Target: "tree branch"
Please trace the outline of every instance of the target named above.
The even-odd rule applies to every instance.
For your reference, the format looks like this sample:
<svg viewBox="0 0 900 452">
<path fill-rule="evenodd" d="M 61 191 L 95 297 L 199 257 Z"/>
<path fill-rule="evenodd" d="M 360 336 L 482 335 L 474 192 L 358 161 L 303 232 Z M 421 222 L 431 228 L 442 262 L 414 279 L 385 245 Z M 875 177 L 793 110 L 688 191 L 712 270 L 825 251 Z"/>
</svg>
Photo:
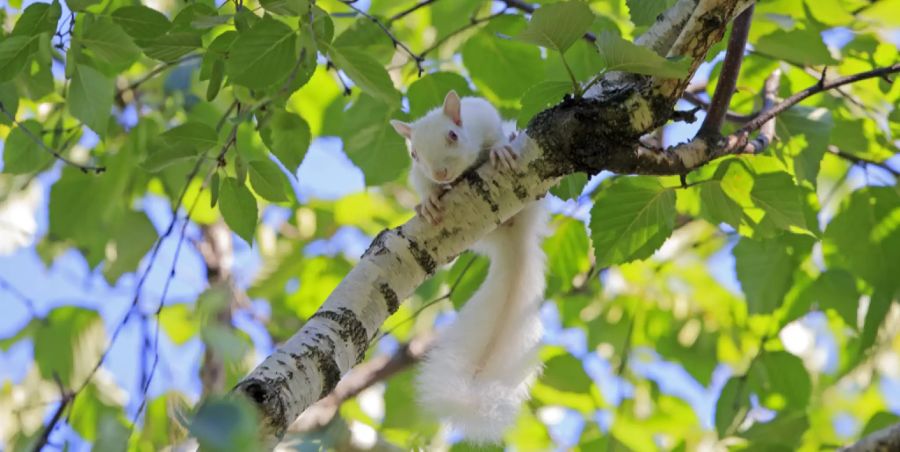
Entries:
<svg viewBox="0 0 900 452">
<path fill-rule="evenodd" d="M 704 121 L 699 130 L 699 135 L 707 136 L 720 133 L 733 94 L 736 88 L 739 76 L 755 5 L 752 4 L 734 20 L 730 39 L 727 48 L 717 86 L 711 101 Z"/>
<path fill-rule="evenodd" d="M 813 95 L 845 85 L 872 78 L 881 77 L 894 73 L 900 72 L 900 63 L 889 66 L 878 68 L 872 70 L 837 78 L 829 81 L 822 79 L 817 83 L 795 94 L 776 105 L 771 109 L 761 113 L 742 127 L 739 131 L 748 132 L 758 129 L 767 121 L 787 109 Z"/>
<path fill-rule="evenodd" d="M 900 424 L 895 424 L 886 428 L 877 431 L 861 439 L 857 442 L 851 445 L 839 449 L 839 452 L 867 452 L 890 451 L 900 450 Z"/>
<path fill-rule="evenodd" d="M 702 99 L 696 92 L 686 91 L 683 94 L 682 99 L 704 110 L 709 110 L 710 103 Z M 754 118 L 757 113 L 746 115 L 741 114 L 728 110 L 725 114 L 725 119 L 731 122 L 743 124 Z"/>
</svg>

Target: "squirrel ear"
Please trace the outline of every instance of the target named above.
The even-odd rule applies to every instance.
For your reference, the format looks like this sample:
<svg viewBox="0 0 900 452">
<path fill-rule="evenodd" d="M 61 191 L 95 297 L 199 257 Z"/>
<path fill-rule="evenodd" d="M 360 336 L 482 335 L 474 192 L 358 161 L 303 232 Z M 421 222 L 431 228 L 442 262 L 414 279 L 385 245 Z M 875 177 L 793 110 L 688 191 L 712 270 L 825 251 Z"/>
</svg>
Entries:
<svg viewBox="0 0 900 452">
<path fill-rule="evenodd" d="M 411 138 L 411 134 L 412 130 L 411 126 L 407 123 L 397 120 L 391 120 L 390 122 L 393 127 L 397 133 L 404 137 L 408 139 Z"/>
<path fill-rule="evenodd" d="M 458 126 L 461 126 L 461 103 L 459 95 L 454 90 L 450 90 L 447 94 L 444 101 L 443 108 L 444 113 Z"/>
</svg>

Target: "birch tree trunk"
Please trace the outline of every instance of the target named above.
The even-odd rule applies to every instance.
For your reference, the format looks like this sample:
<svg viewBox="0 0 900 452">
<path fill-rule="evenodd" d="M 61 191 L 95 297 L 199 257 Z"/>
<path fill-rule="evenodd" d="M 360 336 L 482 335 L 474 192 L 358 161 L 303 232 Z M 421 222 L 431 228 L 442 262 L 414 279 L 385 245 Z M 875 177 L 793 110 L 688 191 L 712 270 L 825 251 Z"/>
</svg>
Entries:
<svg viewBox="0 0 900 452">
<path fill-rule="evenodd" d="M 402 226 L 380 232 L 357 264 L 303 328 L 240 382 L 234 390 L 255 403 L 261 414 L 261 432 L 268 446 L 273 446 L 297 417 L 313 403 L 329 394 L 345 372 L 362 360 L 369 344 L 382 324 L 414 290 L 440 266 L 447 263 L 530 202 L 543 196 L 562 176 L 578 171 L 594 174 L 604 170 L 630 174 L 681 174 L 715 156 L 714 148 L 722 144 L 716 140 L 704 141 L 701 146 L 650 154 L 638 148 L 639 138 L 666 123 L 673 116 L 673 107 L 711 46 L 723 37 L 727 24 L 753 1 L 743 0 L 680 0 L 636 41 L 664 56 L 683 56 L 693 61 L 689 75 L 682 79 L 665 79 L 622 73 L 608 73 L 584 98 L 570 98 L 536 116 L 513 144 L 523 158 L 516 174 L 495 171 L 487 164 L 467 173 L 443 198 L 447 212 L 441 225 L 432 226 L 416 217 Z"/>
</svg>

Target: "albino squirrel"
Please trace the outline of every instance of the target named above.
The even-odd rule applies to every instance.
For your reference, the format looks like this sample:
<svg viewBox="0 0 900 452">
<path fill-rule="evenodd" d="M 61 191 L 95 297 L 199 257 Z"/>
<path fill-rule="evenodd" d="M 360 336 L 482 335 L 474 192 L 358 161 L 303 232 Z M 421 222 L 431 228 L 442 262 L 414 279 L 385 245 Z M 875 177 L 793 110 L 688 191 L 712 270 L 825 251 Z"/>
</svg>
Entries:
<svg viewBox="0 0 900 452">
<path fill-rule="evenodd" d="M 491 264 L 486 280 L 462 309 L 454 323 L 442 332 L 426 356 L 417 380 L 420 403 L 429 411 L 445 419 L 467 439 L 477 443 L 498 442 L 515 420 L 522 403 L 528 399 L 530 385 L 540 371 L 537 349 L 543 331 L 538 312 L 545 287 L 545 256 L 540 244 L 547 222 L 547 212 L 541 200 L 529 205 L 478 242 L 472 249 L 489 257 Z M 500 170 L 514 170 L 518 157 L 510 146 L 498 111 L 486 100 L 472 97 L 460 98 L 455 91 L 449 91 L 442 105 L 411 124 L 392 119 L 394 129 L 407 139 L 413 163 L 409 181 L 423 200 L 415 211 L 434 225 L 442 221 L 443 210 L 439 197 L 447 187 L 478 162 L 483 152 L 488 152 L 491 163 Z"/>
</svg>

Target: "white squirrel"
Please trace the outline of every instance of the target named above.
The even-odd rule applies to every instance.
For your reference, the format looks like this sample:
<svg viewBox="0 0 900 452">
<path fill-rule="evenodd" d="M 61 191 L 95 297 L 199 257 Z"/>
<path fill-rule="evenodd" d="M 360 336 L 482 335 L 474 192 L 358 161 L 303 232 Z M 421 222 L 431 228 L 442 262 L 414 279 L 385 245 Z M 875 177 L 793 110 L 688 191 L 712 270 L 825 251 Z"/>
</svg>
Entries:
<svg viewBox="0 0 900 452">
<path fill-rule="evenodd" d="M 521 406 L 529 397 L 529 387 L 542 368 L 536 353 L 543 330 L 539 317 L 539 308 L 545 287 L 545 256 L 540 244 L 549 216 L 542 200 L 530 204 L 475 244 L 474 250 L 489 257 L 491 262 L 486 280 L 461 310 L 454 323 L 441 332 L 425 358 L 417 381 L 420 403 L 426 410 L 445 419 L 469 441 L 480 443 L 498 442 L 515 421 Z M 460 98 L 455 91 L 449 91 L 442 105 L 411 124 L 392 119 L 394 129 L 407 139 L 413 162 L 409 180 L 423 201 L 415 208 L 419 215 L 434 224 L 442 221 L 443 209 L 439 198 L 445 188 L 478 162 L 483 152 L 488 152 L 491 163 L 500 170 L 515 170 L 518 157 L 510 146 L 498 111 L 487 100 L 472 97 Z"/>
</svg>

